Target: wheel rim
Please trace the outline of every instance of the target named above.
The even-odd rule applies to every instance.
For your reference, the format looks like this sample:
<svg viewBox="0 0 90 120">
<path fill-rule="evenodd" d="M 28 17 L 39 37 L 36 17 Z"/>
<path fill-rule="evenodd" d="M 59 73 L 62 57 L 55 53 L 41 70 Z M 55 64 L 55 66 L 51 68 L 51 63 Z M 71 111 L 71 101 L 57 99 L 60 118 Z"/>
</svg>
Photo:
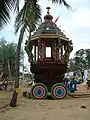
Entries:
<svg viewBox="0 0 90 120">
<path fill-rule="evenodd" d="M 47 87 L 43 84 L 41 83 L 36 83 L 35 85 L 31 87 L 30 94 L 32 99 L 45 99 L 47 97 L 48 93 Z"/>
<path fill-rule="evenodd" d="M 68 92 L 66 86 L 63 84 L 58 83 L 54 85 L 53 86 L 51 90 L 51 94 L 54 99 L 60 99 L 65 98 Z"/>
<path fill-rule="evenodd" d="M 39 99 L 44 97 L 46 93 L 46 91 L 44 87 L 42 86 L 36 86 L 33 90 L 33 95 L 36 96 L 34 97 Z"/>
<path fill-rule="evenodd" d="M 64 98 L 66 94 L 66 89 L 62 86 L 56 86 L 53 90 L 53 95 L 57 98 Z"/>
</svg>

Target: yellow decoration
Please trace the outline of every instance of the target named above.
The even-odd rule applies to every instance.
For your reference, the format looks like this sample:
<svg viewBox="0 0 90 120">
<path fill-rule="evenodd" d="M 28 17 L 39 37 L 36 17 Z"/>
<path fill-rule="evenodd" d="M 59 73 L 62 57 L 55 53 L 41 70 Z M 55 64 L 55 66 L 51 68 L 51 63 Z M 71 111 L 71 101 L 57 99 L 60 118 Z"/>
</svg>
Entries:
<svg viewBox="0 0 90 120">
<path fill-rule="evenodd" d="M 20 88 L 16 88 L 15 87 L 16 93 L 20 92 Z"/>
<path fill-rule="evenodd" d="M 90 80 L 90 72 L 88 72 L 88 80 Z"/>
<path fill-rule="evenodd" d="M 75 76 L 72 76 L 68 79 L 71 80 L 75 79 Z"/>
</svg>

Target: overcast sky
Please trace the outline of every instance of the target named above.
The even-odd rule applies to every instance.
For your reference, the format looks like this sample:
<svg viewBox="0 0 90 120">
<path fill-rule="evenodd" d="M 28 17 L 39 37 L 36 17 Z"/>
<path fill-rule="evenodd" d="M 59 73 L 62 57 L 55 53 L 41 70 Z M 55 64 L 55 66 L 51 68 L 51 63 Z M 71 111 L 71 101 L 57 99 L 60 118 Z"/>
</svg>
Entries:
<svg viewBox="0 0 90 120">
<path fill-rule="evenodd" d="M 90 48 L 90 32 L 89 34 L 90 30 L 90 1 L 88 0 L 66 0 L 69 5 L 71 5 L 72 9 L 72 12 L 71 10 L 67 10 L 67 8 L 66 8 L 62 5 L 52 5 L 52 3 L 48 1 L 51 1 L 49 0 L 39 0 L 39 3 L 42 9 L 42 19 L 45 14 L 46 16 L 46 7 L 51 7 L 50 13 L 52 14 L 54 18 L 53 17 L 53 21 L 59 16 L 60 16 L 59 20 L 57 22 L 57 26 L 61 26 L 62 32 L 64 29 L 66 36 L 67 34 L 67 38 L 68 36 L 73 42 L 74 49 L 71 55 L 71 57 L 73 57 L 75 52 L 80 49 L 85 49 Z M 4 37 L 7 41 L 12 41 L 17 42 L 18 40 L 18 34 L 16 37 L 14 34 L 14 25 L 13 27 L 15 18 L 12 12 L 11 17 L 12 17 L 11 20 L 10 24 L 2 31 L 2 34 L 0 34 L 0 37 Z M 21 7 L 23 4 L 24 3 L 21 3 Z"/>
</svg>

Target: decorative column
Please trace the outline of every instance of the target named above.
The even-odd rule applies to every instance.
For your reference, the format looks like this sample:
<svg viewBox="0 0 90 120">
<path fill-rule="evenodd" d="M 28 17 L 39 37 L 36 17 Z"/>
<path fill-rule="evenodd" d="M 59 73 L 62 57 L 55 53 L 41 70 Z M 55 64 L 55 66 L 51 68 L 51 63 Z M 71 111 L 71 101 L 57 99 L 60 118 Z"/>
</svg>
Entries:
<svg viewBox="0 0 90 120">
<path fill-rule="evenodd" d="M 39 38 L 38 43 L 38 61 L 41 57 L 41 50 L 40 52 L 41 48 L 41 42 Z"/>
<path fill-rule="evenodd" d="M 63 44 L 61 44 L 61 62 L 64 62 L 63 53 Z"/>
<path fill-rule="evenodd" d="M 56 41 L 53 41 L 52 48 L 52 56 L 54 59 L 55 61 L 56 59 Z"/>
<path fill-rule="evenodd" d="M 51 51 L 51 56 L 54 60 L 54 52 L 55 52 L 54 48 L 54 44 L 52 44 Z"/>
<path fill-rule="evenodd" d="M 45 46 L 46 48 L 44 41 L 43 41 L 39 39 L 38 42 L 38 59 L 41 61 L 43 61 L 43 58 L 45 58 Z"/>
<path fill-rule="evenodd" d="M 44 59 L 46 55 L 45 50 L 46 52 L 45 48 L 46 50 L 46 46 L 44 41 L 42 41 L 42 47 L 41 45 L 42 49 L 41 47 L 42 53 L 42 59 Z"/>
<path fill-rule="evenodd" d="M 69 51 L 70 48 L 69 43 L 68 43 L 66 44 L 65 44 L 64 48 L 65 52 L 64 57 L 64 62 L 68 62 L 69 60 L 70 49 Z"/>
<path fill-rule="evenodd" d="M 56 39 L 55 42 L 54 46 L 55 52 L 54 51 L 55 55 L 55 60 L 56 62 L 57 55 L 56 48 L 57 50 L 56 46 L 57 48 L 56 43 Z"/>
<path fill-rule="evenodd" d="M 54 48 L 52 43 L 51 52 L 51 57 L 54 58 Z"/>
<path fill-rule="evenodd" d="M 58 62 L 59 58 L 59 41 L 56 41 L 56 59 Z"/>
<path fill-rule="evenodd" d="M 59 60 L 61 60 L 61 39 L 58 40 L 59 44 Z"/>
<path fill-rule="evenodd" d="M 36 45 L 34 45 L 34 61 L 36 61 Z"/>
</svg>

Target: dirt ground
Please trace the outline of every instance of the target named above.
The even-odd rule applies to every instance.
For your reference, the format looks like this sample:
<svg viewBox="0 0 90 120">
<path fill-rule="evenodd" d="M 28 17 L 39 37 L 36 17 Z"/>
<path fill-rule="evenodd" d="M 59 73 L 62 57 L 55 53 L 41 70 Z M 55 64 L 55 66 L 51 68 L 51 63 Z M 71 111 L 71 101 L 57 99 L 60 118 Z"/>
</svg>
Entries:
<svg viewBox="0 0 90 120">
<path fill-rule="evenodd" d="M 19 94 L 18 99 L 18 106 L 14 108 L 9 107 L 9 105 L 8 105 L 10 101 L 12 93 L 10 92 L 1 92 L 0 90 L 0 120 L 90 120 L 90 96 L 88 97 L 84 95 L 82 98 L 71 98 L 60 100 L 33 100 L 22 97 L 22 90 Z M 86 88 L 83 86 L 79 86 L 78 92 L 75 94 L 87 94 Z M 81 107 L 81 106 L 86 106 L 82 108 Z M 89 91 L 88 95 L 90 93 Z"/>
</svg>

